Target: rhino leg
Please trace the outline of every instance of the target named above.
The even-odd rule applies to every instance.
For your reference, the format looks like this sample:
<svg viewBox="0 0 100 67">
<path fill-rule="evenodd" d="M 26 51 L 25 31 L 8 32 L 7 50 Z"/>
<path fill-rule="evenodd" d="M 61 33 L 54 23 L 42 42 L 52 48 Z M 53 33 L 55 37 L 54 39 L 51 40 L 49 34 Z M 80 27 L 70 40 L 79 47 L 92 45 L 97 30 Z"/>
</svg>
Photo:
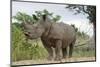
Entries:
<svg viewBox="0 0 100 67">
<path fill-rule="evenodd" d="M 73 57 L 72 56 L 73 49 L 74 45 L 72 42 L 69 46 L 69 58 Z"/>
<path fill-rule="evenodd" d="M 63 59 L 66 58 L 67 54 L 67 48 L 62 48 L 63 58 Z"/>
<path fill-rule="evenodd" d="M 47 59 L 49 60 L 53 60 L 53 51 L 52 47 L 44 46 L 46 49 L 49 55 Z"/>
<path fill-rule="evenodd" d="M 47 50 L 49 55 L 47 59 L 49 60 L 53 60 L 53 51 L 51 47 L 46 47 Z"/>
<path fill-rule="evenodd" d="M 55 51 L 56 55 L 55 60 L 58 60 L 56 61 L 61 60 L 62 56 L 62 41 L 61 40 L 57 40 L 56 45 Z"/>
<path fill-rule="evenodd" d="M 51 47 L 49 42 L 43 39 L 42 38 L 42 42 L 47 51 L 49 55 L 47 59 L 50 60 L 54 59 L 53 58 L 53 51 L 52 47 Z"/>
<path fill-rule="evenodd" d="M 72 54 L 74 46 L 76 39 L 76 37 L 71 44 L 69 46 L 69 58 L 73 57 L 72 56 Z"/>
</svg>

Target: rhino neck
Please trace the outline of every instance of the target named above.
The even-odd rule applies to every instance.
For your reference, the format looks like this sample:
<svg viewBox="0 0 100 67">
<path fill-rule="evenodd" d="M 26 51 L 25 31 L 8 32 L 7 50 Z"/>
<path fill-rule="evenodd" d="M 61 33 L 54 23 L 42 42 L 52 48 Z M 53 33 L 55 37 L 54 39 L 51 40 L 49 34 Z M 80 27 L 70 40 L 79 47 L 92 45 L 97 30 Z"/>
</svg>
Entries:
<svg viewBox="0 0 100 67">
<path fill-rule="evenodd" d="M 45 23 L 44 29 L 45 27 L 45 30 L 42 36 L 43 37 L 48 37 L 48 36 L 50 33 L 52 27 L 52 23 L 50 22 L 46 24 Z"/>
</svg>

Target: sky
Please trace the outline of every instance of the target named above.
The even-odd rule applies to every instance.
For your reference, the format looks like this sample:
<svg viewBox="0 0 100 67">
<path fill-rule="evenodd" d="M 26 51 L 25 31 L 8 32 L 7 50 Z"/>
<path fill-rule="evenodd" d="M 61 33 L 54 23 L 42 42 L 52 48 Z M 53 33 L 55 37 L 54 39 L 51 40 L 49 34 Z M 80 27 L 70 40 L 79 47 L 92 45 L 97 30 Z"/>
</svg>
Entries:
<svg viewBox="0 0 100 67">
<path fill-rule="evenodd" d="M 36 11 L 40 11 L 46 9 L 50 12 L 52 12 L 56 15 L 60 15 L 61 16 L 61 20 L 59 21 L 62 21 L 67 24 L 75 24 L 76 27 L 82 32 L 82 31 L 86 33 L 91 36 L 93 35 L 93 28 L 92 24 L 87 23 L 90 21 L 86 18 L 87 15 L 80 14 L 74 15 L 74 12 L 69 10 L 69 9 L 64 8 L 66 7 L 66 5 L 58 4 L 53 4 L 39 3 L 24 2 L 12 2 L 12 16 L 15 16 L 17 12 L 20 12 L 18 11 L 23 12 L 24 12 L 30 15 L 31 15 Z"/>
</svg>

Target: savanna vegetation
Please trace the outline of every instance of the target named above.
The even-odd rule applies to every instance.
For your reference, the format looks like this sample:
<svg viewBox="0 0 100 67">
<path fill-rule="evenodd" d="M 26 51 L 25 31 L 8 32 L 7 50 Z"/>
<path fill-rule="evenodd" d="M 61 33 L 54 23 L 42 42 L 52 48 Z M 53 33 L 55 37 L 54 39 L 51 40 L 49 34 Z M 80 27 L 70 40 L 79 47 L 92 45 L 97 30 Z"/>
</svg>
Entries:
<svg viewBox="0 0 100 67">
<path fill-rule="evenodd" d="M 61 16 L 57 15 L 53 15 L 55 14 L 48 12 L 46 9 L 42 11 L 35 11 L 35 14 L 32 14 L 32 16 L 22 12 L 18 12 L 15 17 L 14 15 L 12 18 L 12 19 L 17 20 L 16 22 L 12 22 L 12 48 L 11 46 L 12 52 L 12 61 L 28 60 L 32 60 L 32 59 L 36 60 L 41 59 L 45 59 L 48 55 L 47 51 L 46 50 L 43 46 L 41 40 L 42 39 L 31 40 L 27 40 L 24 34 L 23 33 L 22 29 L 23 31 L 23 29 L 21 25 L 21 23 L 26 22 L 36 23 L 38 19 L 39 19 L 41 15 L 45 14 L 49 16 L 50 16 L 51 19 L 56 22 L 60 20 Z M 91 37 L 85 33 L 83 32 L 81 32 L 77 29 L 79 28 L 74 27 L 76 26 L 72 24 L 72 25 L 75 29 L 77 35 L 77 39 L 75 45 L 73 56 L 74 57 L 88 57 L 95 56 L 95 44 L 93 38 L 94 37 Z"/>
</svg>

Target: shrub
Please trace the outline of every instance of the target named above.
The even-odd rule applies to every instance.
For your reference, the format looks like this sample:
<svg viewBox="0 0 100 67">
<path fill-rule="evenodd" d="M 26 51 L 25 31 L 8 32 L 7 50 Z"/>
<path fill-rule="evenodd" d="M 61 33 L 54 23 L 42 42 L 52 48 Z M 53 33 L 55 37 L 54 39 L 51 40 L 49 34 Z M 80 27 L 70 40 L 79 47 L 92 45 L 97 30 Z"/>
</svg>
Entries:
<svg viewBox="0 0 100 67">
<path fill-rule="evenodd" d="M 26 60 L 37 59 L 42 59 L 46 57 L 47 55 L 47 53 L 43 46 L 38 46 L 41 45 L 43 44 L 41 43 L 42 44 L 38 43 L 40 44 L 35 44 L 35 42 L 31 43 L 29 43 L 27 42 L 23 33 L 20 27 L 15 26 L 17 25 L 12 25 L 12 61 Z M 36 41 L 39 42 L 41 41 Z"/>
</svg>

